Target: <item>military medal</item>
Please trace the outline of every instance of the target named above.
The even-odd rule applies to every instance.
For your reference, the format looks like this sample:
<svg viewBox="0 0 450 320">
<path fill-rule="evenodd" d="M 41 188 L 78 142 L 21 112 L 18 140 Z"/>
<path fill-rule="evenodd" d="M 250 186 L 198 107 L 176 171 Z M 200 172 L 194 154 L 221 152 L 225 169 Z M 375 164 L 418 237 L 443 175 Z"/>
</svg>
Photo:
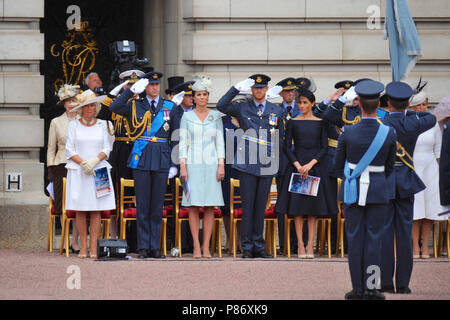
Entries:
<svg viewBox="0 0 450 320">
<path fill-rule="evenodd" d="M 275 128 L 271 128 L 270 131 L 271 134 L 274 134 L 275 130 Z"/>
<path fill-rule="evenodd" d="M 166 131 L 170 130 L 169 129 L 169 125 L 166 121 L 164 125 L 163 124 L 163 129 Z"/>
<path fill-rule="evenodd" d="M 291 115 L 289 113 L 286 118 L 288 120 L 292 119 L 291 118 Z"/>
<path fill-rule="evenodd" d="M 262 116 L 262 112 L 260 109 L 257 113 L 257 114 L 260 118 Z"/>
</svg>

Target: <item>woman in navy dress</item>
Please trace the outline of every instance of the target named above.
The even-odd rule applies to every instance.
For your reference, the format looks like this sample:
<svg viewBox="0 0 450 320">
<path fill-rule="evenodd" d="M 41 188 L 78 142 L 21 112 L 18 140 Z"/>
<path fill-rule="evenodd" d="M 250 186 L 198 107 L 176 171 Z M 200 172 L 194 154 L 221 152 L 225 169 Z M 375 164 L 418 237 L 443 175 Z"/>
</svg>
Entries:
<svg viewBox="0 0 450 320">
<path fill-rule="evenodd" d="M 326 166 L 324 160 L 327 153 L 328 141 L 327 126 L 321 119 L 314 116 L 311 110 L 315 104 L 315 97 L 313 93 L 309 91 L 301 91 L 296 98 L 296 101 L 299 106 L 301 111 L 301 115 L 287 122 L 287 130 L 286 137 L 287 141 L 293 140 L 294 144 L 294 150 L 285 149 L 291 164 L 287 169 L 276 209 L 295 216 L 295 225 L 298 242 L 298 254 L 299 258 L 314 258 L 313 247 L 317 216 L 327 216 L 337 213 L 336 203 L 326 198 L 336 199 L 331 197 L 332 191 Z M 319 177 L 320 181 L 317 196 L 312 196 L 289 192 L 288 190 L 291 180 L 292 173 L 298 173 L 304 178 L 311 176 Z M 306 250 L 303 241 L 303 222 L 305 217 L 307 217 L 308 229 L 308 239 Z"/>
</svg>

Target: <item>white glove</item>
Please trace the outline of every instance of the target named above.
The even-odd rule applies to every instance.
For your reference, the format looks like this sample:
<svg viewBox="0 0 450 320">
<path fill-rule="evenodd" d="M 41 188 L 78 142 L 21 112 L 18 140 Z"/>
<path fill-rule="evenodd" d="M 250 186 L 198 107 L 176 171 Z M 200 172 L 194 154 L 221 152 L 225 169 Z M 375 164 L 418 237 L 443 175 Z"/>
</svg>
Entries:
<svg viewBox="0 0 450 320">
<path fill-rule="evenodd" d="M 353 85 L 351 88 L 346 91 L 346 92 L 342 97 L 344 100 L 345 98 L 346 103 L 349 102 L 353 101 L 357 96 L 357 94 Z"/>
<path fill-rule="evenodd" d="M 178 172 L 177 168 L 175 167 L 171 167 L 169 170 L 168 178 L 170 179 L 176 176 Z"/>
<path fill-rule="evenodd" d="M 130 88 L 133 93 L 135 94 L 139 94 L 145 91 L 146 86 L 149 84 L 149 80 L 146 78 L 142 79 L 141 79 L 137 82 Z"/>
<path fill-rule="evenodd" d="M 84 172 L 89 175 L 95 175 L 94 170 L 95 166 L 96 166 L 100 163 L 100 159 L 97 158 L 99 157 L 95 157 L 91 159 L 86 161 L 86 160 L 81 163 L 81 166 Z"/>
<path fill-rule="evenodd" d="M 269 89 L 266 93 L 266 99 L 273 99 L 279 97 L 279 93 L 284 89 L 282 87 L 277 85 Z"/>
<path fill-rule="evenodd" d="M 181 91 L 181 92 L 173 96 L 172 100 L 170 101 L 174 102 L 178 107 L 180 105 L 184 97 L 185 93 L 185 91 Z"/>
<path fill-rule="evenodd" d="M 240 82 L 234 86 L 236 89 L 242 92 L 244 92 L 249 91 L 251 87 L 255 84 L 255 80 L 249 78 Z"/>
<path fill-rule="evenodd" d="M 120 84 L 110 91 L 110 95 L 114 96 L 118 96 L 117 95 L 120 91 L 129 81 L 130 80 L 126 80 L 126 81 Z"/>
</svg>

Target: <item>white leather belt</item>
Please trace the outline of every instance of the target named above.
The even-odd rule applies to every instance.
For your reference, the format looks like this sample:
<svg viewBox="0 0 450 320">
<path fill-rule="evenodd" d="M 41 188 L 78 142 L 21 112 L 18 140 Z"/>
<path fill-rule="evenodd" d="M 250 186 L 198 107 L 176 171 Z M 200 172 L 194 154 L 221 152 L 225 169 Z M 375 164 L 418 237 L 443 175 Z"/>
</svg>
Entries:
<svg viewBox="0 0 450 320">
<path fill-rule="evenodd" d="M 363 171 L 360 177 L 359 186 L 360 186 L 359 193 L 359 198 L 358 205 L 363 206 L 365 206 L 370 182 L 370 172 L 384 172 L 386 167 L 382 166 L 372 166 L 370 165 Z M 352 171 L 356 168 L 356 164 L 349 163 L 349 167 Z"/>
</svg>

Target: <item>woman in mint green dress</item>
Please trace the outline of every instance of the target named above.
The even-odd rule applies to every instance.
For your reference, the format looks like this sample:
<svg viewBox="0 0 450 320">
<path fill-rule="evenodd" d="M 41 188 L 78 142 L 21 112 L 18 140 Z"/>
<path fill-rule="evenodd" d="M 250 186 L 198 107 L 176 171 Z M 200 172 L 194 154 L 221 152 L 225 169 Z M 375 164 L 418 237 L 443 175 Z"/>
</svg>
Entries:
<svg viewBox="0 0 450 320">
<path fill-rule="evenodd" d="M 181 120 L 180 129 L 179 156 L 180 160 L 180 176 L 183 181 L 187 181 L 188 194 L 183 192 L 182 206 L 189 207 L 189 223 L 193 239 L 194 248 L 193 257 L 200 258 L 203 250 L 203 257 L 210 258 L 209 244 L 214 223 L 214 206 L 224 206 L 221 185 L 221 181 L 224 177 L 225 172 L 224 167 L 225 152 L 222 121 L 220 113 L 207 107 L 211 83 L 210 79 L 206 77 L 201 77 L 193 84 L 194 98 L 197 107 L 191 112 L 185 112 Z M 199 213 L 199 207 L 204 207 L 203 228 L 203 243 L 200 248 L 199 233 L 200 222 Z"/>
</svg>

